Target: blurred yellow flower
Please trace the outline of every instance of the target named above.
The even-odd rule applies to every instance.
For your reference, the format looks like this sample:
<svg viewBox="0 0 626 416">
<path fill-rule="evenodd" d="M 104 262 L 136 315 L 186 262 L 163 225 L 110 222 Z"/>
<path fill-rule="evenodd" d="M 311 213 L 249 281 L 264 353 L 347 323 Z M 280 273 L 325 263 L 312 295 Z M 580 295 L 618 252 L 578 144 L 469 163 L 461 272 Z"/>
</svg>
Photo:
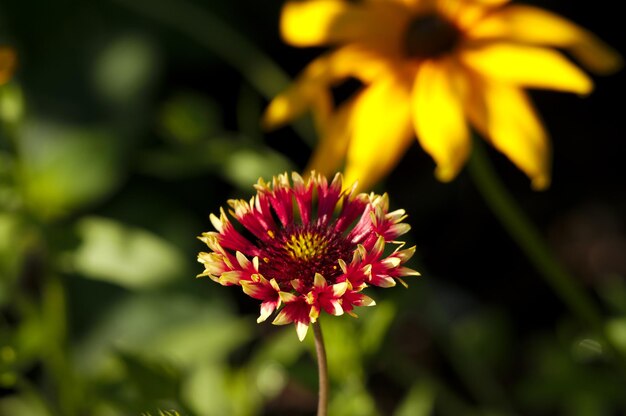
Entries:
<svg viewBox="0 0 626 416">
<path fill-rule="evenodd" d="M 266 127 L 274 129 L 312 107 L 321 132 L 321 141 L 311 160 L 309 168 L 328 174 L 345 163 L 346 184 L 358 180 L 361 189 L 368 188 L 384 176 L 396 165 L 416 134 L 423 149 L 431 155 L 437 166 L 435 173 L 441 181 L 449 181 L 458 174 L 472 149 L 468 122 L 485 138 L 529 176 L 535 189 L 543 189 L 550 184 L 550 147 L 548 137 L 523 88 L 538 88 L 586 94 L 594 88 L 591 79 L 559 52 L 548 47 L 563 48 L 588 69 L 600 74 L 607 74 L 618 69 L 622 63 L 620 56 L 591 33 L 559 16 L 535 7 L 524 5 L 509 5 L 507 0 L 364 0 L 359 2 L 335 0 L 288 1 L 282 12 L 281 33 L 287 42 L 299 47 L 333 45 L 337 48 L 311 62 L 291 87 L 274 99 L 266 110 L 263 122 Z M 334 109 L 330 88 L 351 76 L 365 84 L 360 91 Z"/>
<path fill-rule="evenodd" d="M 16 55 L 12 48 L 0 46 L 0 85 L 2 85 L 10 79 L 13 74 L 16 64 Z"/>
</svg>

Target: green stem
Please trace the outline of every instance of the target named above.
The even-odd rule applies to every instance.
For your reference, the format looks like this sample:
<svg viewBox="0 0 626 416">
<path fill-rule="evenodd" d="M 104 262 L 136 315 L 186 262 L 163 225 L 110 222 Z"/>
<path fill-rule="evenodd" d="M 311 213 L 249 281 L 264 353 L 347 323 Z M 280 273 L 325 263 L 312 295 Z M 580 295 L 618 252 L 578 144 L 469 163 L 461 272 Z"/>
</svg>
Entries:
<svg viewBox="0 0 626 416">
<path fill-rule="evenodd" d="M 288 87 L 291 82 L 290 77 L 268 56 L 258 48 L 243 35 L 206 9 L 184 0 L 110 0 L 116 3 L 178 31 L 204 47 L 240 73 L 245 80 L 264 97 L 269 100 Z M 311 129 L 303 121 L 293 122 L 293 127 L 302 138 L 310 145 L 316 142 L 315 136 L 311 134 Z"/>
<path fill-rule="evenodd" d="M 614 346 L 606 335 L 601 315 L 595 304 L 581 286 L 557 261 L 540 233 L 527 217 L 498 178 L 485 153 L 484 146 L 476 140 L 469 164 L 469 171 L 478 189 L 483 196 L 487 204 L 504 227 L 519 246 L 540 274 L 575 315 L 601 335 L 609 348 L 615 352 Z"/>
<path fill-rule="evenodd" d="M 327 361 L 326 354 L 322 332 L 319 320 L 313 323 L 313 327 L 315 338 L 315 347 L 317 356 L 319 384 L 318 403 L 317 416 L 327 416 L 328 400 L 328 387 L 329 385 L 328 380 Z"/>
<path fill-rule="evenodd" d="M 65 287 L 58 276 L 48 276 L 43 288 L 43 311 L 47 342 L 47 354 L 43 359 L 57 390 L 57 395 L 60 414 L 70 416 L 77 414 L 75 398 L 79 396 L 66 351 L 67 347 L 67 309 Z"/>
</svg>

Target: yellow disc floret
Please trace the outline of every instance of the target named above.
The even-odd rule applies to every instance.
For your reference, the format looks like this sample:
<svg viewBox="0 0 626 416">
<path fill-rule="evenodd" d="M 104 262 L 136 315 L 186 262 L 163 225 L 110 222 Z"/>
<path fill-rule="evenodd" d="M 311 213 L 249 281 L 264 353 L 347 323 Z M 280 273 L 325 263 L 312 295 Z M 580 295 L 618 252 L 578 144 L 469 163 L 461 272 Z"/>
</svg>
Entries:
<svg viewBox="0 0 626 416">
<path fill-rule="evenodd" d="M 316 233 L 306 232 L 304 233 L 291 235 L 290 239 L 286 243 L 286 249 L 294 260 L 302 260 L 307 261 L 324 255 L 329 242 L 322 236 Z"/>
</svg>

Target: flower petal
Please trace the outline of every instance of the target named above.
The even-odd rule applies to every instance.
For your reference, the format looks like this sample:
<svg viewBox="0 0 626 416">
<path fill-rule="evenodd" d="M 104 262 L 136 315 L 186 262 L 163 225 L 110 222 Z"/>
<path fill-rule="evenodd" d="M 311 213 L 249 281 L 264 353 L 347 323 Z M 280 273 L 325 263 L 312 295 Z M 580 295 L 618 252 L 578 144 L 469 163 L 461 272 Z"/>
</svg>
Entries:
<svg viewBox="0 0 626 416">
<path fill-rule="evenodd" d="M 436 4 L 437 13 L 456 24 L 460 28 L 464 31 L 468 28 L 470 28 L 480 19 L 485 15 L 493 12 L 493 9 L 502 5 L 511 0 L 438 0 Z"/>
<path fill-rule="evenodd" d="M 583 72 L 559 53 L 555 51 L 544 48 L 497 41 L 478 46 L 465 49 L 459 54 L 462 62 L 485 77 L 522 86 L 557 90 L 585 94 L 590 93 L 593 87 L 591 79 Z"/>
<path fill-rule="evenodd" d="M 360 293 L 358 294 L 353 295 L 352 304 L 356 306 L 374 306 L 377 304 L 376 303 L 373 299 L 366 295 Z"/>
<path fill-rule="evenodd" d="M 406 81 L 391 77 L 386 77 L 367 87 L 356 99 L 351 116 L 352 135 L 348 148 L 344 183 L 350 184 L 357 181 L 359 189 L 368 189 L 381 179 L 396 165 L 406 149 L 411 143 L 412 134 L 410 121 L 409 86 Z"/>
<path fill-rule="evenodd" d="M 273 313 L 277 306 L 278 305 L 274 302 L 270 301 L 266 301 L 261 304 L 260 309 L 260 314 L 258 318 L 257 319 L 257 323 L 259 323 L 263 322 Z"/>
<path fill-rule="evenodd" d="M 308 325 L 316 319 L 309 317 L 311 310 L 311 306 L 306 303 L 303 298 L 298 298 L 291 301 L 287 301 L 284 307 L 278 314 L 272 323 L 275 325 L 283 325 L 294 322 L 299 340 L 302 341 L 305 337 L 308 330 Z"/>
<path fill-rule="evenodd" d="M 315 288 L 322 289 L 327 287 L 327 282 L 325 278 L 319 273 L 315 273 L 314 278 L 314 283 L 313 285 Z"/>
<path fill-rule="evenodd" d="M 352 99 L 340 106 L 333 115 L 328 125 L 322 135 L 319 143 L 316 147 L 307 167 L 305 171 L 315 170 L 323 175 L 328 176 L 337 171 L 345 158 L 348 146 L 350 135 L 348 129 L 348 125 L 354 106 L 354 100 Z"/>
<path fill-rule="evenodd" d="M 382 50 L 397 53 L 404 25 L 410 19 L 410 14 L 406 12 L 406 8 L 397 3 L 389 2 L 383 2 L 360 4 L 334 0 L 313 0 L 304 2 L 289 1 L 282 10 L 280 27 L 283 38 L 289 43 L 295 46 L 317 46 L 355 40 Z"/>
<path fill-rule="evenodd" d="M 466 34 L 471 38 L 475 39 L 496 38 L 565 48 L 586 67 L 590 70 L 600 74 L 612 73 L 623 65 L 622 57 L 613 49 L 597 38 L 594 34 L 566 19 L 558 15 L 542 9 L 525 5 L 512 5 L 489 15 L 477 24 Z"/>
<path fill-rule="evenodd" d="M 437 164 L 436 175 L 440 181 L 451 181 L 458 173 L 469 154 L 470 144 L 468 128 L 465 120 L 460 93 L 454 83 L 455 69 L 449 61 L 442 60 L 438 61 L 427 61 L 422 64 L 417 75 L 413 92 L 413 120 L 419 141 L 424 150 L 430 154 Z"/>
<path fill-rule="evenodd" d="M 306 335 L 308 331 L 308 323 L 301 321 L 296 321 L 295 323 L 297 335 L 299 340 L 302 342 L 306 336 Z"/>
<path fill-rule="evenodd" d="M 264 128 L 269 130 L 277 128 L 300 116 L 308 110 L 312 109 L 317 123 L 321 126 L 325 125 L 331 112 L 332 104 L 332 99 L 330 93 L 326 88 L 326 85 L 316 81 L 306 80 L 296 80 L 288 89 L 277 96 L 270 102 L 263 115 L 261 123 Z"/>
<path fill-rule="evenodd" d="M 469 114 L 471 121 L 475 124 L 479 131 L 486 136 L 491 143 L 531 178 L 533 188 L 539 190 L 544 189 L 550 185 L 550 146 L 548 136 L 526 93 L 519 89 L 505 84 L 485 81 L 481 84 L 482 105 L 471 105 Z M 479 107 L 484 107 L 484 111 L 475 111 Z"/>
</svg>

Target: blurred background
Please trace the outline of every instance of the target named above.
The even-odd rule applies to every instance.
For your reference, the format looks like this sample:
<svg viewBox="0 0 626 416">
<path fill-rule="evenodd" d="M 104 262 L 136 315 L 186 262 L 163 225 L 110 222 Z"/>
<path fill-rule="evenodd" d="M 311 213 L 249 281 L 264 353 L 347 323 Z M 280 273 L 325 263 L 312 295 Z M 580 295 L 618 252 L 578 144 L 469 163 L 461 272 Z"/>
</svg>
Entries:
<svg viewBox="0 0 626 416">
<path fill-rule="evenodd" d="M 248 198 L 256 179 L 303 168 L 317 139 L 308 119 L 269 134 L 260 130 L 259 119 L 266 103 L 321 50 L 292 48 L 282 43 L 277 32 L 281 0 L 245 1 L 136 0 L 31 2 L 4 0 L 0 3 L 0 45 L 15 49 L 19 63 L 12 80 L 0 87 L 0 416 L 118 416 L 176 410 L 182 415 L 311 415 L 316 411 L 317 377 L 311 336 L 300 344 L 293 328 L 255 323 L 259 304 L 237 290 L 194 277 L 203 270 L 195 258 L 204 246 L 194 237 L 212 228 L 207 217 L 230 198 Z M 379 305 L 359 312 L 359 320 L 344 317 L 323 319 L 331 376 L 330 415 L 626 415 L 626 375 L 598 336 L 577 320 L 540 276 L 493 215 L 465 171 L 450 185 L 435 181 L 432 160 L 415 144 L 397 169 L 376 190 L 390 193 L 392 209 L 406 208 L 412 228 L 408 240 L 418 248 L 411 265 L 423 273 L 406 288 L 368 291 Z M 496 151 L 487 150 L 500 176 L 563 264 L 601 307 L 609 336 L 626 355 L 626 170 L 624 162 L 624 72 L 597 80 L 591 97 L 533 91 L 532 95 L 552 137 L 554 149 L 553 186 L 546 192 L 531 192 L 527 178 Z M 569 17 L 623 52 L 623 24 L 611 1 L 579 2 L 549 0 L 532 2 Z"/>
</svg>

